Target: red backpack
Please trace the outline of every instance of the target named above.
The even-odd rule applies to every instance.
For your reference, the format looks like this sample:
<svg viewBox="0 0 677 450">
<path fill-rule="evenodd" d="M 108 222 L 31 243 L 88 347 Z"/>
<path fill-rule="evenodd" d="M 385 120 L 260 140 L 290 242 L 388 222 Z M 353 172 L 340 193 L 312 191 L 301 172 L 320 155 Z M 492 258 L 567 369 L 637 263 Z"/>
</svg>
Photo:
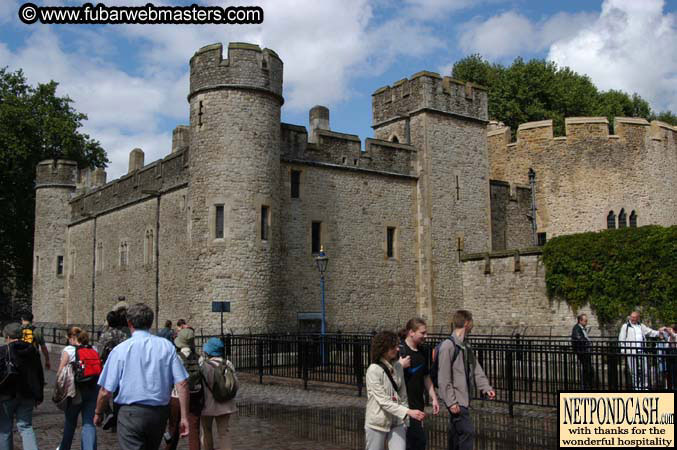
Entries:
<svg viewBox="0 0 677 450">
<path fill-rule="evenodd" d="M 76 346 L 74 366 L 74 374 L 76 383 L 96 382 L 102 371 L 102 365 L 100 357 L 96 350 L 89 345 L 84 345 L 82 346 Z"/>
</svg>

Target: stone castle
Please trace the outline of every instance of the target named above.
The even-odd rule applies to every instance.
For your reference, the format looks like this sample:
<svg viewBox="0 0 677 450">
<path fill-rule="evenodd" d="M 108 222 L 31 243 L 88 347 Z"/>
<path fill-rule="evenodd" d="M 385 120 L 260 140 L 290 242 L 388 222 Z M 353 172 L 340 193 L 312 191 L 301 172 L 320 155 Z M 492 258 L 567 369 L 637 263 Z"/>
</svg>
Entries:
<svg viewBox="0 0 677 450">
<path fill-rule="evenodd" d="M 241 332 L 281 331 L 316 328 L 320 318 L 320 278 L 314 259 L 322 247 L 330 258 L 326 278 L 327 330 L 357 331 L 400 326 L 412 316 L 423 316 L 434 329 L 448 325 L 452 312 L 461 307 L 472 309 L 478 326 L 548 326 L 569 331 L 575 314 L 563 303 L 549 301 L 545 294 L 544 269 L 537 244 L 557 235 L 615 227 L 677 224 L 677 128 L 641 119 L 616 118 L 612 136 L 606 118 L 567 118 L 565 137 L 553 137 L 551 120 L 520 125 L 515 143 L 510 143 L 511 130 L 487 119 L 487 91 L 479 86 L 424 71 L 373 92 L 373 138 L 365 139 L 363 150 L 359 137 L 330 130 L 329 109 L 318 105 L 310 110 L 309 129 L 279 121 L 283 97 L 283 63 L 274 51 L 249 44 L 230 43 L 225 60 L 221 44 L 203 47 L 190 59 L 190 125 L 175 128 L 170 155 L 145 166 L 143 152 L 136 148 L 130 154 L 128 175 L 107 183 L 104 170 L 81 170 L 72 161 L 44 161 L 37 166 L 33 310 L 37 322 L 101 323 L 120 296 L 154 306 L 160 323 L 181 317 L 206 330 L 218 330 L 221 315 L 211 312 L 211 301 L 231 301 L 231 311 L 224 316 L 226 329 Z M 528 170 L 534 171 L 533 192 Z"/>
</svg>

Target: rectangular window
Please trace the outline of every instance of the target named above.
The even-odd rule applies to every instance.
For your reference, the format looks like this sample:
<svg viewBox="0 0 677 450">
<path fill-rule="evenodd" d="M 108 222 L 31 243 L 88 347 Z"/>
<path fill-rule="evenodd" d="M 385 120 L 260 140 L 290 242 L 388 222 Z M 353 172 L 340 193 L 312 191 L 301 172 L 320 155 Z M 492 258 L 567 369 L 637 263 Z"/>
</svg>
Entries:
<svg viewBox="0 0 677 450">
<path fill-rule="evenodd" d="M 543 246 L 546 244 L 547 238 L 547 237 L 545 232 L 539 232 L 541 233 L 537 233 L 538 245 L 539 246 Z"/>
<path fill-rule="evenodd" d="M 39 273 L 39 267 L 40 257 L 36 255 L 35 257 L 35 261 L 34 274 L 37 276 Z"/>
<path fill-rule="evenodd" d="M 269 206 L 261 206 L 261 240 L 268 240 L 269 230 Z"/>
<path fill-rule="evenodd" d="M 387 245 L 387 258 L 394 258 L 395 256 L 394 248 L 395 244 L 395 234 L 396 228 L 394 227 L 387 227 L 386 243 Z"/>
<path fill-rule="evenodd" d="M 215 206 L 215 238 L 220 239 L 224 238 L 224 205 L 220 204 Z"/>
<path fill-rule="evenodd" d="M 312 222 L 312 253 L 315 254 L 320 252 L 321 246 L 321 222 Z"/>
<path fill-rule="evenodd" d="M 299 198 L 300 196 L 300 178 L 301 172 L 296 170 L 292 170 L 291 173 L 291 198 Z"/>
<path fill-rule="evenodd" d="M 63 256 L 59 255 L 57 256 L 56 267 L 56 273 L 58 276 L 62 276 L 63 274 L 63 268 L 64 264 L 63 260 Z"/>
</svg>

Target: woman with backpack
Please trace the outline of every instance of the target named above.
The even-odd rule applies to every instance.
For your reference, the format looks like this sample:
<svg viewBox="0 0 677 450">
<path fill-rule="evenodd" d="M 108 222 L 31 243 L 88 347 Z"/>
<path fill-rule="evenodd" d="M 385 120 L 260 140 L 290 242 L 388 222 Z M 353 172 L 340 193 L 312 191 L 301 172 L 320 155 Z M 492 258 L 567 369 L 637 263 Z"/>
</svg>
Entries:
<svg viewBox="0 0 677 450">
<path fill-rule="evenodd" d="M 371 344 L 371 363 L 366 374 L 366 386 L 368 398 L 365 417 L 366 450 L 384 450 L 387 441 L 389 450 L 406 450 L 406 423 L 409 416 L 421 422 L 426 416 L 423 411 L 409 409 L 407 394 L 402 366 L 397 359 L 399 351 L 399 340 L 397 335 L 390 331 L 384 331 L 373 336 Z"/>
<path fill-rule="evenodd" d="M 69 398 L 66 405 L 63 438 L 57 450 L 70 450 L 77 425 L 78 415 L 82 414 L 81 450 L 97 450 L 96 428 L 93 422 L 98 392 L 97 380 L 101 370 L 101 363 L 97 352 L 89 344 L 89 334 L 78 327 L 70 327 L 67 333 L 69 345 L 65 347 L 62 353 L 59 367 L 57 374 L 66 368 L 68 364 L 74 364 L 75 380 L 78 394 L 75 398 Z"/>
<path fill-rule="evenodd" d="M 224 358 L 224 344 L 219 338 L 210 338 L 203 347 L 204 357 L 201 368 L 205 383 L 205 401 L 201 416 L 202 438 L 202 450 L 213 450 L 214 446 L 212 430 L 212 424 L 216 421 L 218 438 L 218 450 L 231 450 L 232 446 L 229 425 L 230 415 L 237 411 L 234 398 L 237 391 L 237 380 L 232 363 Z"/>
</svg>

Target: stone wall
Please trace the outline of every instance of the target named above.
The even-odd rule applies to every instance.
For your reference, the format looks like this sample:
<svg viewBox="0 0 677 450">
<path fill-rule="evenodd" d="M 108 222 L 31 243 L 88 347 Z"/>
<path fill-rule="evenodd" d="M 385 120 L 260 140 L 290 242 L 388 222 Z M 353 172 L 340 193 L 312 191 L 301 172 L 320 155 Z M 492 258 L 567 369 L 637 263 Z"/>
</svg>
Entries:
<svg viewBox="0 0 677 450">
<path fill-rule="evenodd" d="M 511 185 L 506 182 L 495 180 L 490 180 L 491 202 L 492 251 L 497 251 L 527 247 L 534 245 L 531 223 L 528 217 L 531 215 L 531 191 L 530 187 Z"/>
<path fill-rule="evenodd" d="M 472 312 L 476 328 L 486 331 L 493 328 L 503 333 L 512 328 L 523 334 L 534 335 L 569 335 L 573 326 L 576 322 L 576 314 L 566 303 L 548 299 L 545 284 L 545 269 L 539 249 L 523 249 L 518 258 L 512 252 L 498 252 L 487 254 L 472 254 L 464 255 L 462 263 L 464 307 Z M 597 320 L 589 308 L 585 307 L 578 312 L 588 313 L 592 335 L 600 335 L 600 330 Z"/>
<path fill-rule="evenodd" d="M 321 222 L 321 243 L 330 259 L 326 275 L 326 315 L 329 330 L 362 330 L 399 327 L 416 314 L 416 222 L 415 218 L 416 180 L 412 178 L 381 175 L 350 167 L 323 167 L 315 164 L 283 163 L 280 172 L 281 230 L 282 241 L 280 266 L 281 284 L 273 300 L 283 302 L 278 327 L 287 329 L 296 327 L 298 312 L 320 312 L 321 295 L 319 274 L 311 250 L 311 225 L 313 221 Z M 386 258 L 386 229 L 396 227 L 395 258 Z M 290 170 L 301 171 L 299 198 L 290 198 Z"/>
<path fill-rule="evenodd" d="M 489 147 L 492 179 L 528 185 L 528 169 L 533 168 L 536 173 L 536 194 L 538 231 L 547 233 L 548 238 L 559 235 L 607 229 L 607 214 L 612 210 L 617 217 L 623 208 L 628 218 L 633 210 L 638 216 L 637 225 L 656 224 L 667 226 L 677 223 L 677 147 L 674 128 L 657 122 L 650 124 L 643 119 L 615 118 L 615 135 L 608 135 L 608 124 L 606 118 L 571 118 L 566 120 L 567 137 L 553 137 L 551 120 L 520 125 L 517 134 L 517 142 L 508 144 L 510 131 L 504 128 L 489 132 Z"/>
</svg>

